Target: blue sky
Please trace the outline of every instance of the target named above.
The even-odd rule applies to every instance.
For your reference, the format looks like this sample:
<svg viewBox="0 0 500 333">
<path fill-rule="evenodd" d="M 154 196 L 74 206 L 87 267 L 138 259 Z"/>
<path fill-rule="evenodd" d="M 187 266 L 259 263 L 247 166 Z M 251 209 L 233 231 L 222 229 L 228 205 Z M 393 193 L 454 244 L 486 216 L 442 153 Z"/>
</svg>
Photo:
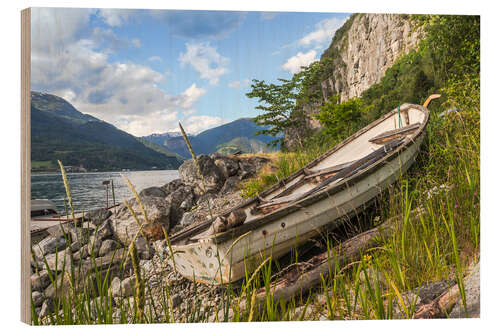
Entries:
<svg viewBox="0 0 500 333">
<path fill-rule="evenodd" d="M 138 136 L 177 130 L 179 120 L 191 134 L 243 117 L 257 116 L 257 101 L 246 98 L 252 79 L 274 81 L 278 78 L 290 78 L 300 67 L 318 59 L 331 40 L 335 31 L 345 22 L 349 14 L 329 13 L 192 11 L 94 9 L 35 8 L 32 12 L 32 89 L 55 94 L 66 99 L 82 112 L 91 114 L 113 124 L 117 127 Z"/>
</svg>

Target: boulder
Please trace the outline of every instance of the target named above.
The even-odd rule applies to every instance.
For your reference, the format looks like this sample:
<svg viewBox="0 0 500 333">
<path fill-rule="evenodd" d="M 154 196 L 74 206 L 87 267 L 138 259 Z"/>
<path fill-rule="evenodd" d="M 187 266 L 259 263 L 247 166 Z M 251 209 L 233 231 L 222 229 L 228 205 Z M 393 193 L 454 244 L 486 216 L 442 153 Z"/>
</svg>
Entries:
<svg viewBox="0 0 500 333">
<path fill-rule="evenodd" d="M 153 256 L 154 252 L 153 254 L 154 249 L 153 246 L 148 244 L 146 240 L 142 237 L 138 237 L 135 242 L 135 247 L 139 256 L 139 258 L 146 260 L 150 259 Z"/>
<path fill-rule="evenodd" d="M 170 225 L 170 203 L 163 198 L 148 196 L 144 196 L 140 198 L 148 217 L 149 223 L 146 222 L 139 204 L 134 198 L 129 202 L 138 219 L 143 225 L 143 231 L 148 239 L 153 240 L 164 238 L 163 227 L 167 232 Z M 111 223 L 113 233 L 118 240 L 125 245 L 129 245 L 134 236 L 139 230 L 139 226 L 136 220 L 125 205 L 121 205 Z"/>
<path fill-rule="evenodd" d="M 193 213 L 191 212 L 187 212 L 185 213 L 184 213 L 181 220 L 179 224 L 183 227 L 186 227 L 190 225 L 195 222 L 195 217 Z"/>
<path fill-rule="evenodd" d="M 100 257 L 104 256 L 109 253 L 120 247 L 120 246 L 116 241 L 111 239 L 106 239 L 108 240 L 104 240 L 101 245 L 99 251 L 99 255 Z"/>
<path fill-rule="evenodd" d="M 111 211 L 104 208 L 98 208 L 100 209 L 95 209 L 88 212 L 84 215 L 84 219 L 92 222 L 94 225 L 98 225 L 109 218 L 112 214 L 112 212 Z"/>
<path fill-rule="evenodd" d="M 51 271 L 62 271 L 64 267 L 64 271 L 69 271 L 71 266 L 72 257 L 72 253 L 70 248 L 63 250 L 56 253 L 53 253 L 45 256 L 46 261 L 48 266 Z"/>
<path fill-rule="evenodd" d="M 113 229 L 112 229 L 110 220 L 107 220 L 99 226 L 95 232 L 94 236 L 95 235 L 100 241 L 110 238 L 112 235 L 113 237 Z"/>
<path fill-rule="evenodd" d="M 238 189 L 238 186 L 240 182 L 240 178 L 237 176 L 231 176 L 233 177 L 229 177 L 225 182 L 224 185 L 220 191 L 220 194 L 226 194 L 234 192 Z"/>
<path fill-rule="evenodd" d="M 148 187 L 150 188 L 143 189 L 139 194 L 140 197 L 147 196 L 155 197 L 164 198 L 168 195 L 167 194 L 162 188 L 158 187 Z"/>
<path fill-rule="evenodd" d="M 168 195 L 170 193 L 174 192 L 177 188 L 185 184 L 183 182 L 181 179 L 175 179 L 160 188 Z"/>
<path fill-rule="evenodd" d="M 82 246 L 82 244 L 78 241 L 74 241 L 76 242 L 71 243 L 70 248 L 72 253 L 73 253 L 79 250 Z"/>
<path fill-rule="evenodd" d="M 246 179 L 252 176 L 256 173 L 257 169 L 256 166 L 246 161 L 243 161 L 239 162 L 240 169 L 239 172 L 239 179 L 241 180 Z"/>
<path fill-rule="evenodd" d="M 40 307 L 43 303 L 44 300 L 43 295 L 40 291 L 33 291 L 31 297 L 33 304 L 36 307 Z"/>
<path fill-rule="evenodd" d="M 114 278 L 111 283 L 110 290 L 112 296 L 115 297 L 129 297 L 133 295 L 134 293 L 135 284 L 136 280 L 134 275 L 130 277 L 126 278 L 122 281 L 117 277 Z"/>
<path fill-rule="evenodd" d="M 41 241 L 37 244 L 33 246 L 33 251 L 37 259 L 41 259 L 45 256 L 55 253 L 57 251 L 63 250 L 66 246 L 66 241 L 65 237 L 58 237 L 48 236 Z"/>
<path fill-rule="evenodd" d="M 89 255 L 92 254 L 96 257 L 98 256 L 100 250 L 101 244 L 102 246 L 102 241 L 98 236 L 94 235 L 92 235 L 91 237 L 90 235 L 89 241 L 87 245 L 87 251 Z"/>
<path fill-rule="evenodd" d="M 237 174 L 239 167 L 238 159 L 236 158 L 229 157 L 229 156 L 216 153 L 217 154 L 213 154 L 210 156 L 214 159 L 214 163 L 219 167 L 222 172 L 224 176 L 224 178 L 228 178 Z"/>
<path fill-rule="evenodd" d="M 51 282 L 48 271 L 46 270 L 42 270 L 37 273 L 31 275 L 31 286 L 32 290 L 37 291 L 43 291 Z"/>
<path fill-rule="evenodd" d="M 46 299 L 43 303 L 41 309 L 39 313 L 39 317 L 42 318 L 50 314 L 54 311 L 54 302 L 49 298 L 50 299 Z"/>
<path fill-rule="evenodd" d="M 68 230 L 71 236 L 72 241 L 75 242 L 79 241 L 81 244 L 85 244 L 89 242 L 89 237 L 94 233 L 94 229 L 89 228 L 73 227 Z"/>
<path fill-rule="evenodd" d="M 86 259 L 89 255 L 88 249 L 87 245 L 85 245 L 82 247 L 77 251 L 73 253 L 73 260 L 75 261 L 79 261 L 83 259 Z"/>
<path fill-rule="evenodd" d="M 450 318 L 480 318 L 480 265 L 478 262 L 475 267 L 472 269 L 472 273 L 465 279 L 464 284 L 466 304 L 467 310 L 467 315 L 465 309 L 462 302 L 462 298 L 460 296 L 458 301 L 453 308 L 450 314 Z"/>
<path fill-rule="evenodd" d="M 204 179 L 206 192 L 211 193 L 217 193 L 223 185 L 225 180 L 224 174 L 211 157 L 207 155 L 200 155 L 196 158 L 200 167 L 200 171 Z M 202 180 L 198 172 L 196 165 L 192 159 L 184 162 L 179 168 L 179 174 L 183 183 L 193 186 L 195 196 L 198 196 L 204 194 Z"/>
<path fill-rule="evenodd" d="M 193 206 L 194 202 L 194 195 L 193 190 L 191 186 L 181 185 L 183 186 L 178 187 L 174 192 L 170 193 L 166 199 L 170 206 L 170 227 L 177 225 L 180 221 L 185 211 L 189 209 Z"/>
</svg>

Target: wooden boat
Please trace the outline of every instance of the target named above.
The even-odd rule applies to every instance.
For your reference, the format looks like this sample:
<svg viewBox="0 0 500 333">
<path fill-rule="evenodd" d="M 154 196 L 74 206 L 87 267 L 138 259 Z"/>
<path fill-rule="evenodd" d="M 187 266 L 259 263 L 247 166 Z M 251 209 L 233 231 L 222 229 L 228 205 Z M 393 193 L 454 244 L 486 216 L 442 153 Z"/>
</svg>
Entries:
<svg viewBox="0 0 500 333">
<path fill-rule="evenodd" d="M 287 178 L 244 203 L 218 216 L 173 235 L 170 239 L 172 254 L 168 260 L 186 278 L 209 284 L 221 284 L 238 280 L 253 270 L 268 257 L 278 258 L 319 233 L 323 228 L 338 226 L 345 217 L 353 214 L 378 195 L 405 172 L 414 161 L 421 145 L 429 117 L 428 102 L 440 95 L 431 95 L 424 105 L 404 104 L 359 131 Z"/>
</svg>

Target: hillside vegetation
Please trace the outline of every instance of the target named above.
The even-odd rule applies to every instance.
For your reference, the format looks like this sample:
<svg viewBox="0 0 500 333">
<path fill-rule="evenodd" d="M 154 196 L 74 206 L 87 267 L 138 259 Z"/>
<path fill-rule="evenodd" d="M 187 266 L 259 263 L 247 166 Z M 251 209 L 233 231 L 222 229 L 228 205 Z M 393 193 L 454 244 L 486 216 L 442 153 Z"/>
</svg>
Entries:
<svg viewBox="0 0 500 333">
<path fill-rule="evenodd" d="M 154 166 L 160 169 L 177 169 L 183 160 L 173 154 L 148 147 L 131 135 L 118 129 L 112 125 L 89 115 L 84 114 L 75 109 L 72 105 L 63 99 L 54 95 L 32 92 L 31 113 L 31 158 L 33 171 L 45 171 L 54 170 L 57 165 L 56 161 L 61 160 L 66 166 L 82 166 L 89 171 L 96 169 L 100 171 L 120 170 L 124 168 L 131 169 L 150 169 Z"/>
<path fill-rule="evenodd" d="M 365 215 L 356 217 L 344 231 L 352 235 L 364 227 L 372 227 L 391 217 L 398 217 L 394 233 L 387 239 L 380 241 L 378 246 L 367 251 L 360 262 L 349 267 L 335 266 L 318 292 L 326 297 L 326 304 L 321 305 L 330 319 L 379 318 L 392 318 L 395 312 L 394 301 L 405 318 L 411 318 L 415 310 L 415 306 L 402 300 L 401 294 L 414 288 L 418 288 L 432 281 L 453 280 L 459 284 L 461 298 L 465 302 L 463 278 L 470 263 L 479 261 L 480 236 L 480 19 L 476 16 L 456 16 L 424 15 L 411 17 L 415 24 L 424 26 L 427 36 L 414 51 L 399 58 L 380 81 L 367 90 L 358 98 L 339 103 L 337 95 L 321 105 L 321 112 L 316 116 L 324 128 L 303 140 L 303 146 L 295 151 L 283 152 L 276 158 L 275 171 L 267 171 L 246 183 L 242 190 L 243 195 L 250 197 L 291 174 L 353 133 L 390 110 L 405 102 L 422 104 L 427 96 L 438 92 L 443 96 L 429 106 L 431 113 L 424 143 L 415 163 L 388 191 L 383 192 L 374 208 Z M 307 86 L 298 86 L 291 114 L 300 114 L 301 98 L 309 94 Z M 328 246 L 336 243 L 336 236 L 329 235 L 325 238 Z M 418 218 L 409 213 L 417 207 L 422 213 Z M 321 61 L 304 69 L 307 74 L 314 66 L 322 67 Z M 270 319 L 262 314 L 261 320 Z M 366 277 L 362 283 L 360 276 Z"/>
</svg>

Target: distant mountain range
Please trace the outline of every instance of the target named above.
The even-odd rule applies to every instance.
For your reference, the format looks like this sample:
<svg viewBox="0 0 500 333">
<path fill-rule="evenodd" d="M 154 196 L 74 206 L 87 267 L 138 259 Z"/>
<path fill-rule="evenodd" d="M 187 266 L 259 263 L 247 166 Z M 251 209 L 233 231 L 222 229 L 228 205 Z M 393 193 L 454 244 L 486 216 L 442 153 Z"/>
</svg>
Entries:
<svg viewBox="0 0 500 333">
<path fill-rule="evenodd" d="M 33 171 L 48 171 L 58 169 L 57 160 L 61 160 L 65 166 L 79 167 L 88 171 L 106 171 L 128 169 L 134 170 L 159 169 L 177 169 L 182 162 L 181 157 L 169 151 L 163 146 L 133 136 L 119 129 L 112 125 L 90 115 L 81 113 L 64 99 L 54 95 L 37 92 L 31 92 L 31 158 Z"/>
<path fill-rule="evenodd" d="M 222 153 L 233 153 L 239 150 L 245 153 L 270 152 L 274 149 L 266 145 L 275 138 L 268 135 L 261 135 L 253 136 L 256 132 L 264 128 L 254 123 L 251 118 L 241 118 L 232 122 L 213 128 L 204 131 L 196 135 L 188 135 L 190 141 L 196 154 L 210 154 L 218 151 Z M 162 134 L 153 134 L 142 138 L 151 142 L 164 146 L 167 150 L 178 154 L 184 158 L 190 158 L 190 154 L 182 136 L 176 132 L 169 132 Z"/>
</svg>

